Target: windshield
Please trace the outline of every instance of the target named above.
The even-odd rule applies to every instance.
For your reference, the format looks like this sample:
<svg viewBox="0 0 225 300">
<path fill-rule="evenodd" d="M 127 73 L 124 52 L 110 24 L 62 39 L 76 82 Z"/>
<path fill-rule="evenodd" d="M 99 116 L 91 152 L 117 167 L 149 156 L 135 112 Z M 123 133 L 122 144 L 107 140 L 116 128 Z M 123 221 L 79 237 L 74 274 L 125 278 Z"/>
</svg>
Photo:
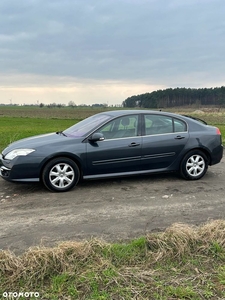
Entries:
<svg viewBox="0 0 225 300">
<path fill-rule="evenodd" d="M 111 116 L 103 114 L 101 115 L 98 114 L 87 118 L 81 121 L 65 130 L 62 132 L 67 136 L 76 137 L 80 137 L 85 136 L 100 125 L 105 121 L 111 118 L 109 117 Z"/>
</svg>

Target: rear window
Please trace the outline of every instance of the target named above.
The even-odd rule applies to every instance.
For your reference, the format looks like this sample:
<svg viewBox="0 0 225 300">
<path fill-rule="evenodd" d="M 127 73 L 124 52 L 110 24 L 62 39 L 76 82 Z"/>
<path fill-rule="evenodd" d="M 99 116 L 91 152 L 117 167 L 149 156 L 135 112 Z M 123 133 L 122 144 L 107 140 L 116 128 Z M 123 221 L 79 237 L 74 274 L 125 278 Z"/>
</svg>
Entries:
<svg viewBox="0 0 225 300">
<path fill-rule="evenodd" d="M 199 118 L 188 115 L 182 115 L 188 118 L 192 119 L 201 123 L 202 124 L 208 125 L 207 122 Z"/>
</svg>

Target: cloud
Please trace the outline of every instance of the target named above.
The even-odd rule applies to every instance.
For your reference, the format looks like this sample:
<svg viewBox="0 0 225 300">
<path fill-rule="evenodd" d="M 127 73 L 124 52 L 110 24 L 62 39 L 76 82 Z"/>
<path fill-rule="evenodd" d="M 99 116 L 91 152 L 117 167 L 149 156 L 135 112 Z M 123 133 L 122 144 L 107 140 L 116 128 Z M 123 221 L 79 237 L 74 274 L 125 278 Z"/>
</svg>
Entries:
<svg viewBox="0 0 225 300">
<path fill-rule="evenodd" d="M 72 77 L 74 82 L 83 82 L 84 86 L 92 80 L 97 85 L 103 83 L 108 87 L 108 82 L 113 82 L 121 87 L 123 83 L 132 86 L 137 85 L 138 92 L 140 85 L 156 87 L 172 87 L 183 86 L 188 87 L 217 86 L 225 81 L 224 73 L 225 63 L 223 59 L 225 50 L 224 36 L 225 32 L 225 23 L 224 18 L 225 8 L 223 0 L 106 0 L 84 0 L 20 0 L 8 0 L 0 2 L 0 72 L 5 78 L 5 87 L 11 84 L 12 76 L 25 79 L 14 82 L 15 86 L 29 86 L 29 78 L 49 79 L 44 84 L 58 82 L 63 78 L 63 85 L 66 77 L 69 83 Z"/>
</svg>

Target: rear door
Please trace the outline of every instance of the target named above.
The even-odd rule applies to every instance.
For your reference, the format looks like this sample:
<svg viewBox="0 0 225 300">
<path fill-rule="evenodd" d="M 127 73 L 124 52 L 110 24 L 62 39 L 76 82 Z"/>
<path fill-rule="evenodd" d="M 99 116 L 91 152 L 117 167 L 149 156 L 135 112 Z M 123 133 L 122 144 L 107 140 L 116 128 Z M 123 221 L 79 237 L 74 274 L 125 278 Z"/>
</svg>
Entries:
<svg viewBox="0 0 225 300">
<path fill-rule="evenodd" d="M 169 167 L 177 158 L 179 154 L 185 146 L 189 138 L 189 134 L 187 130 L 187 124 L 182 120 L 178 119 L 168 116 L 157 114 L 143 114 L 143 131 L 144 129 L 142 148 L 142 165 L 144 170 L 150 170 L 165 169 Z"/>
</svg>

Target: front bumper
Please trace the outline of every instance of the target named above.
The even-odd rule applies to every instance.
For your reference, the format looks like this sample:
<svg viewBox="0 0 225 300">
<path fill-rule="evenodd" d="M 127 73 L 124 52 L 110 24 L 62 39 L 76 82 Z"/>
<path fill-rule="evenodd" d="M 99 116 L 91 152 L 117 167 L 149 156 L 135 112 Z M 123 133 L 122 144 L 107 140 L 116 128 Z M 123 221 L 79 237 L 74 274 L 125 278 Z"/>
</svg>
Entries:
<svg viewBox="0 0 225 300">
<path fill-rule="evenodd" d="M 4 167 L 3 158 L 1 154 L 0 155 L 0 176 L 5 179 L 7 180 L 8 177 L 9 179 L 11 169 L 5 166 Z"/>
<path fill-rule="evenodd" d="M 35 162 L 31 159 L 27 157 L 24 160 L 24 157 L 19 157 L 15 159 L 12 161 L 4 160 L 4 159 L 0 153 L 0 176 L 4 179 L 8 181 L 27 182 L 38 182 L 39 180 L 39 162 Z"/>
<path fill-rule="evenodd" d="M 5 167 L 6 166 L 1 166 L 0 169 L 0 176 L 3 177 L 9 177 L 10 171 L 10 169 Z"/>
</svg>

